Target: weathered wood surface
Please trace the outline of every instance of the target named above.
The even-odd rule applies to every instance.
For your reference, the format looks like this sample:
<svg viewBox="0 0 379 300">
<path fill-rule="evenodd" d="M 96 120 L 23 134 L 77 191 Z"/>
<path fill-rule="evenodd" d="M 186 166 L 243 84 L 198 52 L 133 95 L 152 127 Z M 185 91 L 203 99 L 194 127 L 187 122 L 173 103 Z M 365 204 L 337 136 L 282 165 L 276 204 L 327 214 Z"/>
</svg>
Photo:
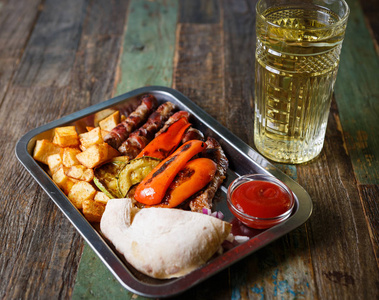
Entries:
<svg viewBox="0 0 379 300">
<path fill-rule="evenodd" d="M 27 131 L 50 121 L 140 86 L 156 84 L 174 87 L 186 95 L 253 148 L 253 130 L 255 19 L 255 1 L 233 0 L 192 1 L 188 0 L 73 1 L 39 0 L 0 1 L 0 128 L 1 132 L 0 181 L 1 202 L 0 221 L 0 299 L 84 299 L 144 299 L 122 288 L 59 210 L 17 161 L 14 155 L 15 142 Z M 342 52 L 342 58 L 323 151 L 315 161 L 300 166 L 277 165 L 285 172 L 300 183 L 309 193 L 314 203 L 314 214 L 307 223 L 289 234 L 186 292 L 179 298 L 187 299 L 379 299 L 379 175 L 378 80 L 379 76 L 377 1 L 350 0 L 351 16 Z"/>
</svg>

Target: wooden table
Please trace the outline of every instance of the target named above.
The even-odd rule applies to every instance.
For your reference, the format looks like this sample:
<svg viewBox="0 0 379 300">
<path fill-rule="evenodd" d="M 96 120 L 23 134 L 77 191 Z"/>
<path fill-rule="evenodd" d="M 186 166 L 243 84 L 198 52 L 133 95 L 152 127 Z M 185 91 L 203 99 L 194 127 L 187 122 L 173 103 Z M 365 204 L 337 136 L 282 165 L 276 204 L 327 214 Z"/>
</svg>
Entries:
<svg viewBox="0 0 379 300">
<path fill-rule="evenodd" d="M 0 0 L 0 126 L 1 130 L 0 173 L 1 208 L 0 217 L 0 299 L 67 299 L 71 298 L 116 299 L 142 299 L 122 288 L 83 240 L 71 224 L 16 159 L 14 150 L 17 140 L 28 131 L 48 122 L 138 87 L 149 85 L 170 86 L 182 92 L 253 148 L 254 57 L 255 41 L 255 1 L 145 0 L 114 1 L 102 0 L 87 1 L 79 0 Z M 306 224 L 181 295 L 181 299 L 377 299 L 379 295 L 379 226 L 379 68 L 378 47 L 379 27 L 378 18 L 379 6 L 376 0 L 348 0 L 351 11 L 323 151 L 314 162 L 302 165 L 277 165 L 306 189 L 314 202 L 314 213 Z"/>
</svg>

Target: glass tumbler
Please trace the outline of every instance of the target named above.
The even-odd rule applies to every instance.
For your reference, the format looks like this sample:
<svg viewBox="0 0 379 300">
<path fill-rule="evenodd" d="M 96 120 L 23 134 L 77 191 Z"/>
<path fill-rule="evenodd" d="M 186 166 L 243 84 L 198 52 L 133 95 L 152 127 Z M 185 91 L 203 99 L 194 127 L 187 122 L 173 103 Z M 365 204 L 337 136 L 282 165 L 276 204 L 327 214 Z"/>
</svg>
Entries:
<svg viewBox="0 0 379 300">
<path fill-rule="evenodd" d="M 256 75 L 255 94 L 254 139 L 256 148 L 266 157 L 277 162 L 296 164 L 306 162 L 314 158 L 322 151 L 332 95 L 339 64 L 341 48 L 345 33 L 349 11 L 348 5 L 342 0 L 259 0 L 256 7 L 257 18 L 256 23 L 256 58 L 255 69 Z"/>
</svg>

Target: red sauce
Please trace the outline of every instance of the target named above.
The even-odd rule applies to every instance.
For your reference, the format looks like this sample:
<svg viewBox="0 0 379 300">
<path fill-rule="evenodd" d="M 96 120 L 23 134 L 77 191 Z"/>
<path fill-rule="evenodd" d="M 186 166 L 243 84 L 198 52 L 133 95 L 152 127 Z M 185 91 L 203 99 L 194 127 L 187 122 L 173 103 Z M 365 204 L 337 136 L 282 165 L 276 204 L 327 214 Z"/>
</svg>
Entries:
<svg viewBox="0 0 379 300">
<path fill-rule="evenodd" d="M 264 181 L 249 181 L 238 186 L 232 194 L 231 200 L 238 210 L 253 217 L 264 218 L 271 218 L 279 216 L 286 212 L 290 209 L 292 203 L 290 197 L 286 191 L 285 191 L 279 186 L 273 183 Z"/>
</svg>

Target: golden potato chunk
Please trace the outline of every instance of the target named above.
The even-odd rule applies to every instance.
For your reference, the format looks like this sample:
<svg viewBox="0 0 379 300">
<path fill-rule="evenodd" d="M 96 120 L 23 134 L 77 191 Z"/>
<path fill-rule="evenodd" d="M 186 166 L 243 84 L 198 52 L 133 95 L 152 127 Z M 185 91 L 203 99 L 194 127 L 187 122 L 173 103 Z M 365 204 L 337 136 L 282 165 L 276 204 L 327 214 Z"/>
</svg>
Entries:
<svg viewBox="0 0 379 300">
<path fill-rule="evenodd" d="M 105 205 L 107 204 L 107 203 L 110 199 L 105 193 L 101 192 L 98 191 L 95 196 L 94 199 L 96 201 Z"/>
<path fill-rule="evenodd" d="M 93 200 L 94 197 L 97 191 L 96 190 L 90 183 L 83 181 L 77 181 L 72 187 L 69 193 L 68 192 L 68 197 L 72 203 L 73 203 L 76 208 L 81 209 L 83 208 L 83 202 L 86 200 Z"/>
<path fill-rule="evenodd" d="M 106 131 L 110 131 L 119 124 L 120 120 L 120 115 L 119 111 L 116 111 L 104 119 L 99 122 L 99 125 L 101 129 Z"/>
<path fill-rule="evenodd" d="M 74 147 L 79 146 L 79 137 L 75 128 L 75 126 L 67 126 L 65 127 L 59 127 L 55 129 L 55 135 L 54 133 L 53 143 L 58 145 L 61 147 Z"/>
<path fill-rule="evenodd" d="M 95 112 L 94 119 L 94 125 L 95 127 L 99 126 L 99 122 L 115 112 L 117 110 L 109 108 L 107 109 L 105 109 L 96 113 Z"/>
<path fill-rule="evenodd" d="M 105 205 L 99 202 L 92 200 L 84 200 L 82 205 L 83 209 L 83 214 L 88 221 L 91 222 L 100 222 L 100 221 L 105 209 Z"/>
<path fill-rule="evenodd" d="M 102 128 L 101 133 L 103 140 L 105 137 L 109 132 L 110 131 L 103 130 Z"/>
<path fill-rule="evenodd" d="M 93 169 L 89 169 L 82 165 L 75 165 L 71 167 L 64 173 L 67 175 L 67 176 L 75 179 L 88 182 L 92 181 L 94 177 L 94 173 Z"/>
<path fill-rule="evenodd" d="M 62 148 L 61 153 L 62 159 L 62 163 L 65 167 L 69 168 L 75 165 L 79 165 L 80 163 L 76 157 L 77 153 L 78 154 L 82 152 L 78 149 L 77 148 L 65 147 L 66 148 Z"/>
<path fill-rule="evenodd" d="M 33 154 L 34 159 L 47 165 L 48 163 L 47 158 L 51 155 L 59 153 L 61 148 L 58 146 L 49 141 L 49 140 L 44 139 L 42 140 L 37 140 L 36 143 Z"/>
<path fill-rule="evenodd" d="M 96 127 L 90 131 L 83 133 L 79 135 L 80 143 L 82 149 L 86 149 L 95 144 L 99 144 L 104 143 L 103 137 L 102 136 L 100 127 Z"/>
<path fill-rule="evenodd" d="M 58 154 L 54 154 L 47 157 L 47 162 L 49 169 L 52 175 L 53 174 L 62 166 L 62 160 L 61 155 L 57 153 Z"/>
<path fill-rule="evenodd" d="M 110 146 L 106 143 L 101 143 L 103 144 L 96 144 L 91 146 L 87 149 L 76 156 L 80 163 L 86 167 L 91 169 L 114 157 L 119 155 L 119 152 Z"/>
<path fill-rule="evenodd" d="M 62 165 L 52 176 L 53 181 L 58 185 L 66 195 L 69 194 L 70 191 L 73 186 L 77 181 L 69 177 L 65 174 L 66 168 Z"/>
</svg>

